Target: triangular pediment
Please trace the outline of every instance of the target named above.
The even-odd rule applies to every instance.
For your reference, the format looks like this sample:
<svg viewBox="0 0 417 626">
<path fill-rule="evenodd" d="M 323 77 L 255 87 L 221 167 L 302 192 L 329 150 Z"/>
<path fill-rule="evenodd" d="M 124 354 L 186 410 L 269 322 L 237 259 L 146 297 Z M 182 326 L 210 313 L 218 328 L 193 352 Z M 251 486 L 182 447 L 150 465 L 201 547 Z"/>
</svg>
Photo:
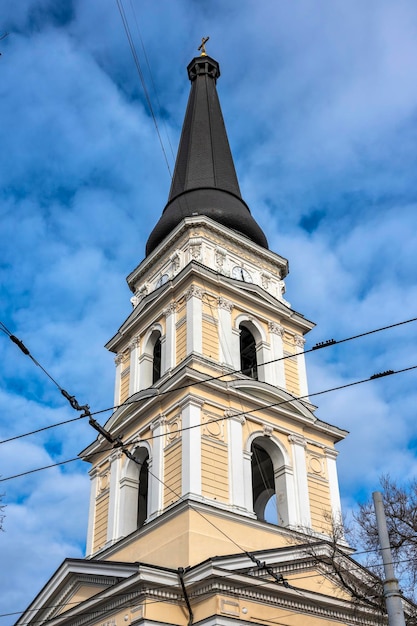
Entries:
<svg viewBox="0 0 417 626">
<path fill-rule="evenodd" d="M 66 559 L 47 583 L 16 624 L 40 623 L 45 622 L 65 613 L 73 608 L 105 591 L 135 573 L 137 569 L 134 565 L 126 563 L 101 562 L 73 559 Z"/>
</svg>

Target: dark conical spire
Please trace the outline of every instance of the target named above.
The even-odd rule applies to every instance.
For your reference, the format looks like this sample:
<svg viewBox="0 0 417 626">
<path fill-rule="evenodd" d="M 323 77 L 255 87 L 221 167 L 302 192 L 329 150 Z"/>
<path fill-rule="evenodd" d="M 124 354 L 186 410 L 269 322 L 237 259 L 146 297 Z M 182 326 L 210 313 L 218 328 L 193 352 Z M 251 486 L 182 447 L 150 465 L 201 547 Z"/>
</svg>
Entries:
<svg viewBox="0 0 417 626">
<path fill-rule="evenodd" d="M 194 215 L 204 215 L 244 235 L 264 248 L 268 248 L 266 237 L 252 216 L 241 195 L 215 84 L 220 74 L 219 64 L 209 56 L 200 56 L 192 60 L 187 69 L 191 84 L 191 90 L 182 130 L 181 139 L 168 201 L 161 217 L 149 237 L 145 253 L 149 255 L 166 236 L 186 217 Z"/>
</svg>

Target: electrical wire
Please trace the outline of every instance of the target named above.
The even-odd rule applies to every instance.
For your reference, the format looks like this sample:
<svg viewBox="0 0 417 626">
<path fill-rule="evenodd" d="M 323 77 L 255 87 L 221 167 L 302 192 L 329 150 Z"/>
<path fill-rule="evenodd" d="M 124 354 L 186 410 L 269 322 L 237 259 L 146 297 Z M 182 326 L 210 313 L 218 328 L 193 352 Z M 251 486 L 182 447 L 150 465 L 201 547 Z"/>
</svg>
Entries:
<svg viewBox="0 0 417 626">
<path fill-rule="evenodd" d="M 122 0 L 116 0 L 117 4 L 124 28 L 126 34 L 133 58 L 142 86 L 144 93 L 154 124 L 167 167 L 171 181 L 172 179 L 172 175 L 171 170 L 165 149 L 159 129 L 157 121 L 149 95 L 146 85 L 140 62 L 136 50 L 129 26 L 125 11 L 123 5 Z"/>
<path fill-rule="evenodd" d="M 374 376 L 317 392 L 310 393 L 308 397 L 312 397 L 348 388 L 369 382 L 381 377 L 382 375 Z M 307 396 L 290 397 L 290 399 L 268 404 L 254 409 L 249 409 L 233 415 L 236 417 L 251 414 L 257 411 L 272 408 L 293 402 L 299 400 L 305 399 Z M 54 466 L 80 460 L 79 456 L 72 459 L 32 470 L 4 478 L 0 478 L 0 482 L 4 482 L 26 475 L 54 467 Z M 143 442 L 151 441 L 166 435 L 162 434 L 146 438 L 135 439 L 124 444 L 131 446 Z M 408 367 L 397 370 L 390 370 L 382 376 L 390 376 L 399 374 L 417 369 L 417 365 Z M 178 433 L 201 427 L 201 423 L 178 429 Z M 217 418 L 214 418 L 205 422 L 207 424 L 229 419 L 225 416 Z M 103 448 L 100 452 L 112 451 L 113 447 L 109 448 Z M 85 455 L 82 459 L 86 459 L 99 453 L 94 453 L 91 455 Z M 86 417 L 88 415 L 81 415 L 79 419 Z M 99 413 L 90 413 L 93 415 Z"/>
<path fill-rule="evenodd" d="M 296 353 L 296 355 L 287 355 L 259 364 L 258 367 L 275 363 L 300 354 L 307 354 L 320 349 L 344 343 L 373 334 L 417 321 L 416 317 L 396 323 L 381 327 L 339 340 L 328 340 L 317 344 L 311 349 Z M 58 388 L 63 396 L 68 399 L 69 395 L 55 380 L 49 373 L 31 354 L 25 345 L 10 332 L 2 322 L 0 322 L 0 328 L 22 351 L 26 355 L 39 367 Z M 224 373 L 178 387 L 165 391 L 159 392 L 159 396 L 166 395 L 172 393 L 194 386 L 221 379 L 225 377 L 241 373 L 241 370 L 233 370 Z M 0 444 L 5 443 L 49 429 L 63 425 L 73 421 L 87 417 L 87 415 L 83 415 L 73 420 L 66 420 L 2 440 Z M 90 415 L 98 415 L 107 412 L 116 410 L 124 406 L 141 402 L 145 402 L 143 398 L 134 400 L 127 400 L 122 404 L 91 412 Z M 309 394 L 305 396 L 294 397 L 293 400 L 301 400 L 328 392 L 324 391 L 317 394 Z"/>
<path fill-rule="evenodd" d="M 303 575 L 294 576 L 290 573 L 286 574 L 291 576 L 291 582 L 298 580 L 308 580 L 324 576 L 322 572 L 316 572 Z M 72 602 L 71 601 L 50 605 L 44 605 L 41 610 L 55 609 L 61 609 L 67 607 L 74 605 L 78 606 L 80 602 Z M 24 613 L 35 613 L 41 609 L 27 609 L 0 614 L 0 618 L 9 617 L 16 615 L 21 615 Z M 258 576 L 255 580 L 257 581 L 256 588 L 270 585 L 272 581 Z M 225 580 L 231 579 L 238 575 L 242 575 L 242 572 L 234 571 L 227 574 L 223 574 L 222 579 Z M 359 563 L 351 568 L 345 568 L 344 572 L 348 573 L 357 571 L 357 567 L 368 569 Z M 53 617 L 48 620 L 31 620 L 20 625 L 23 626 L 40 622 L 47 624 Z M 245 585 L 240 585 L 238 589 L 243 590 L 253 588 L 254 584 L 252 581 Z M 147 605 L 152 604 L 157 604 L 163 602 L 171 602 L 171 600 L 147 600 Z M 159 585 L 151 588 L 154 591 L 161 591 L 166 589 L 169 585 Z M 415 561 L 412 558 L 393 561 L 393 564 L 405 563 Z M 126 601 L 126 606 L 122 605 L 117 609 L 126 608 L 132 604 L 132 598 Z M 118 594 L 112 594 L 111 599 L 125 596 L 126 592 Z M 83 612 L 78 614 L 78 616 L 84 616 L 99 613 L 96 611 L 91 613 Z M 243 575 L 248 576 L 252 576 L 254 572 L 244 572 Z M 380 550 L 367 550 L 366 552 L 377 552 Z M 106 614 L 109 609 L 104 609 L 102 614 Z M 383 562 L 375 564 L 382 567 Z M 207 594 L 212 593 L 207 590 Z M 202 595 L 197 598 L 201 599 Z"/>
</svg>

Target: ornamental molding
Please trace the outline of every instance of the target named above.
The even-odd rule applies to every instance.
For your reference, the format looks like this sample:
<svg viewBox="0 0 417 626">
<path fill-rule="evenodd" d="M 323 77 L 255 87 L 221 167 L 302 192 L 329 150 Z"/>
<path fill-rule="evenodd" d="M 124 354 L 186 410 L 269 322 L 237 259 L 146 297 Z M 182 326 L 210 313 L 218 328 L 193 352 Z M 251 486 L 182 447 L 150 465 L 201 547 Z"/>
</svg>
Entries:
<svg viewBox="0 0 417 626">
<path fill-rule="evenodd" d="M 117 448 L 110 454 L 109 459 L 110 463 L 114 463 L 116 461 L 120 460 L 123 455 L 123 451 L 119 448 Z"/>
<path fill-rule="evenodd" d="M 115 358 L 114 360 L 116 367 L 122 364 L 123 359 L 123 355 L 122 353 L 118 353 Z"/>
<path fill-rule="evenodd" d="M 231 313 L 234 307 L 234 303 L 221 296 L 218 299 L 218 307 L 225 310 Z"/>
<path fill-rule="evenodd" d="M 178 307 L 178 303 L 174 301 L 175 302 L 171 302 L 163 311 L 163 315 L 166 317 L 175 313 Z"/>
<path fill-rule="evenodd" d="M 261 279 L 261 284 L 263 288 L 263 289 L 268 290 L 272 276 L 267 272 L 263 271 L 260 275 Z"/>
<path fill-rule="evenodd" d="M 303 336 L 296 334 L 294 336 L 294 342 L 296 346 L 300 348 L 304 348 L 306 341 Z"/>
<path fill-rule="evenodd" d="M 325 447 L 324 450 L 326 457 L 330 458 L 328 459 L 336 460 L 338 455 L 338 451 L 334 450 L 335 449 Z"/>
<path fill-rule="evenodd" d="M 304 448 L 308 447 L 307 446 L 307 442 L 306 439 L 302 436 L 293 434 L 289 434 L 291 435 L 288 435 L 288 440 L 291 444 L 296 445 L 298 445 Z"/>
<path fill-rule="evenodd" d="M 156 418 L 156 419 L 151 422 L 149 426 L 151 431 L 154 432 L 157 428 L 162 427 L 167 423 L 166 417 L 163 413 Z"/>
<path fill-rule="evenodd" d="M 172 270 L 174 273 L 178 271 L 180 267 L 181 259 L 178 249 L 171 255 L 170 259 L 172 266 Z"/>
<path fill-rule="evenodd" d="M 224 411 L 224 415 L 225 419 L 231 420 L 235 421 L 239 423 L 243 426 L 246 422 L 246 420 L 242 413 L 237 411 L 233 409 L 225 409 Z"/>
<path fill-rule="evenodd" d="M 282 338 L 284 334 L 285 330 L 283 326 L 278 323 L 273 321 L 269 321 L 268 324 L 268 329 L 270 333 L 275 334 L 281 337 Z"/>
<path fill-rule="evenodd" d="M 137 334 L 137 336 L 133 337 L 129 343 L 128 346 L 131 351 L 139 347 L 140 343 L 140 338 Z"/>
<path fill-rule="evenodd" d="M 195 285 L 191 285 L 191 286 L 185 293 L 185 297 L 187 301 L 193 297 L 195 297 L 202 300 L 204 295 L 204 291 L 199 287 Z"/>
<path fill-rule="evenodd" d="M 202 415 L 202 427 L 203 435 L 217 440 L 224 441 L 224 417 L 220 417 L 216 414 L 204 411 Z"/>
<path fill-rule="evenodd" d="M 189 250 L 191 258 L 196 261 L 200 261 L 201 259 L 202 245 L 202 239 L 199 237 L 194 237 L 189 239 Z"/>
<path fill-rule="evenodd" d="M 273 434 L 273 427 L 269 425 L 265 424 L 263 426 L 263 435 L 266 437 L 270 438 Z"/>
</svg>

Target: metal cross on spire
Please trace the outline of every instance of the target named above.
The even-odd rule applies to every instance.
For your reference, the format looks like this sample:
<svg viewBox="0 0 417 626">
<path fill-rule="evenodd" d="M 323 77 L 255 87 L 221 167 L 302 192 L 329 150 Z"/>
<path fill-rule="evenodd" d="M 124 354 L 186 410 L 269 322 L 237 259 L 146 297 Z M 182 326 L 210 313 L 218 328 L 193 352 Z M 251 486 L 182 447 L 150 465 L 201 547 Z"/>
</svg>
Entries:
<svg viewBox="0 0 417 626">
<path fill-rule="evenodd" d="M 208 36 L 202 38 L 202 42 L 200 46 L 198 48 L 199 51 L 201 51 L 201 56 L 207 56 L 206 50 L 205 49 L 205 45 L 208 41 L 210 37 Z"/>
</svg>

